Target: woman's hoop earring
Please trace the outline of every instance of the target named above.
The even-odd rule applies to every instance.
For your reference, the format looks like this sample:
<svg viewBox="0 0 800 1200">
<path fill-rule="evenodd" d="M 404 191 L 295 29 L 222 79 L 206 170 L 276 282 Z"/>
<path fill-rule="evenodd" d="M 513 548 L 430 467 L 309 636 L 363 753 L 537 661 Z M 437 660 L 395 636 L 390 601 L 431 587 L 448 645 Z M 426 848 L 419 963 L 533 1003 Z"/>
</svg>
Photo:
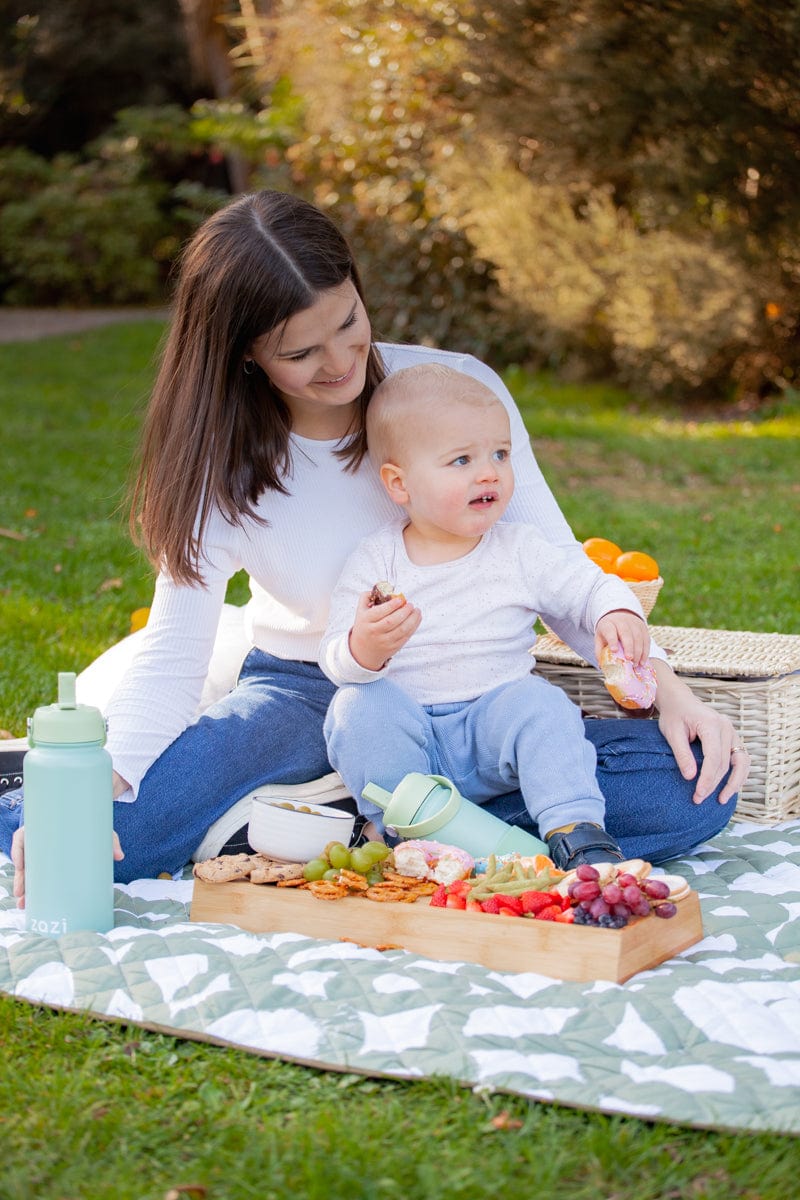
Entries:
<svg viewBox="0 0 800 1200">
<path fill-rule="evenodd" d="M 256 362 L 252 359 L 244 359 L 242 365 L 243 373 L 248 376 L 252 376 L 255 372 L 256 368 Z"/>
</svg>

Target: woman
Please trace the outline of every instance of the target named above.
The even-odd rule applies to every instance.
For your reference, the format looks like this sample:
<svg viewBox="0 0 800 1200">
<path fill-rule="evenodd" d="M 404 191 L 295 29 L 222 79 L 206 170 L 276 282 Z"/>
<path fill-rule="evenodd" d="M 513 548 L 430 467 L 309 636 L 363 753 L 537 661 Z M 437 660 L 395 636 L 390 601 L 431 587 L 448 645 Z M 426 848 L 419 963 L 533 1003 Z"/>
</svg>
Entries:
<svg viewBox="0 0 800 1200">
<path fill-rule="evenodd" d="M 115 768 L 115 825 L 126 854 L 116 867 L 118 881 L 180 870 L 216 822 L 255 786 L 308 781 L 330 772 L 321 725 L 334 689 L 315 663 L 333 584 L 355 543 L 393 517 L 393 508 L 366 453 L 364 417 L 373 390 L 385 373 L 421 361 L 442 361 L 489 384 L 510 411 L 516 488 L 506 519 L 533 523 L 547 540 L 582 554 L 535 462 L 520 415 L 498 375 L 470 356 L 373 342 L 359 274 L 346 241 L 327 216 L 301 199 L 269 190 L 238 199 L 208 219 L 191 240 L 183 257 L 171 329 L 145 423 L 133 523 L 159 572 L 144 644 L 108 706 L 109 742 Z M 673 857 L 717 832 L 727 823 L 749 762 L 729 721 L 701 703 L 660 657 L 657 662 L 659 722 L 587 721 L 587 733 L 598 750 L 598 778 L 607 802 L 607 826 L 628 853 L 655 860 Z M 195 719 L 229 578 L 242 568 L 251 576 L 246 626 L 252 645 L 234 691 Z M 12 847 L 22 889 L 21 805 L 7 796 L 0 818 L 0 849 Z M 518 792 L 492 802 L 497 815 L 523 822 L 525 810 Z M 593 648 L 579 631 L 553 620 L 553 626 L 575 650 L 593 661 Z M 241 833 L 220 850 L 241 848 Z"/>
</svg>

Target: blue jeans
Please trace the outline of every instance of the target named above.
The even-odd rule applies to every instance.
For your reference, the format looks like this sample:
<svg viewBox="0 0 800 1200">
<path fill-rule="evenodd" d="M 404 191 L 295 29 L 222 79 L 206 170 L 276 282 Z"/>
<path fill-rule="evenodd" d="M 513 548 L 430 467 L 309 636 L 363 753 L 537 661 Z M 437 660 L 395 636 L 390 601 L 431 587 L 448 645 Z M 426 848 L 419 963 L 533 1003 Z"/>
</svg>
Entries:
<svg viewBox="0 0 800 1200">
<path fill-rule="evenodd" d="M 126 857 L 114 867 L 118 883 L 182 869 L 212 824 L 242 796 L 263 784 L 306 782 L 330 771 L 322 724 L 335 688 L 315 664 L 286 661 L 253 649 L 244 662 L 237 687 L 184 731 L 148 770 L 135 803 L 115 803 L 114 820 Z M 606 826 L 628 855 L 656 862 L 677 857 L 719 832 L 731 818 L 736 802 L 719 805 L 715 793 L 699 806 L 692 803 L 693 783 L 682 779 L 670 750 L 653 720 L 610 719 L 585 721 L 585 732 L 597 752 L 597 779 L 606 803 Z M 21 823 L 23 807 L 18 791 L 0 795 L 0 850 L 9 853 L 12 836 Z M 513 791 L 487 801 L 487 807 L 502 818 L 531 828 L 531 820 L 520 793 Z"/>
<path fill-rule="evenodd" d="M 479 804 L 520 788 L 529 819 L 545 834 L 570 822 L 587 821 L 602 825 L 605 817 L 604 799 L 596 778 L 596 752 L 585 734 L 580 711 L 560 688 L 531 673 L 518 680 L 497 687 L 471 701 L 422 706 L 389 679 L 342 687 L 331 704 L 324 726 L 329 757 L 353 797 L 358 798 L 369 781 L 391 791 L 408 772 L 441 775 L 453 781 L 462 795 Z M 358 809 L 382 827 L 382 810 L 362 799 Z"/>
</svg>

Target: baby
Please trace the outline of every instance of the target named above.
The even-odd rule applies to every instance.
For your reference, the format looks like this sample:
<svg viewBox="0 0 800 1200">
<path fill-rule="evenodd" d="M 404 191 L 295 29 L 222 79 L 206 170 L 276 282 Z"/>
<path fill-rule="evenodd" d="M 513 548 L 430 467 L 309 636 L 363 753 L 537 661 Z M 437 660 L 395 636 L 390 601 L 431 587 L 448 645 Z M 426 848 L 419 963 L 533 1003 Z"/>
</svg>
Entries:
<svg viewBox="0 0 800 1200">
<path fill-rule="evenodd" d="M 366 414 L 369 455 L 399 512 L 397 520 L 361 542 L 348 561 L 332 597 L 329 622 L 320 650 L 320 666 L 338 687 L 324 726 L 330 760 L 356 799 L 369 781 L 391 791 L 409 771 L 445 775 L 468 798 L 480 804 L 519 790 L 526 806 L 521 819 L 534 825 L 558 867 L 624 858 L 617 844 L 604 827 L 604 800 L 595 778 L 596 752 L 585 736 L 581 713 L 563 691 L 532 672 L 530 649 L 537 613 L 569 617 L 594 634 L 596 653 L 608 644 L 639 665 L 647 660 L 650 636 L 638 602 L 624 582 L 594 566 L 579 547 L 563 549 L 541 539 L 532 525 L 501 521 L 514 490 L 509 419 L 503 404 L 487 386 L 448 367 L 428 363 L 393 372 L 375 391 Z M 391 581 L 391 599 L 375 604 L 374 583 Z M 381 810 L 359 798 L 360 811 L 381 827 Z"/>
</svg>

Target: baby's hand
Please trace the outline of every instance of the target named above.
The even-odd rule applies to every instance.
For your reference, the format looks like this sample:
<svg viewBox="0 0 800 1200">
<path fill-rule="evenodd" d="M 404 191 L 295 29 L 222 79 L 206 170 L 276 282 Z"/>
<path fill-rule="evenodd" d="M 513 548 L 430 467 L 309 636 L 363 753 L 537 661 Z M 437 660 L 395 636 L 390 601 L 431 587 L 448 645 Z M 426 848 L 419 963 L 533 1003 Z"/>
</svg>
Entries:
<svg viewBox="0 0 800 1200">
<path fill-rule="evenodd" d="M 647 624 L 635 613 L 625 610 L 615 610 L 606 614 L 598 621 L 595 631 L 595 652 L 598 659 L 603 646 L 608 645 L 614 652 L 620 645 L 625 657 L 635 665 L 643 665 L 648 659 L 650 647 L 650 638 Z"/>
<path fill-rule="evenodd" d="M 392 656 L 403 647 L 419 626 L 421 619 L 421 612 L 399 595 L 377 605 L 370 603 L 370 593 L 366 592 L 360 596 L 354 623 L 349 636 L 350 651 L 357 663 L 369 670 L 380 671 Z"/>
</svg>

